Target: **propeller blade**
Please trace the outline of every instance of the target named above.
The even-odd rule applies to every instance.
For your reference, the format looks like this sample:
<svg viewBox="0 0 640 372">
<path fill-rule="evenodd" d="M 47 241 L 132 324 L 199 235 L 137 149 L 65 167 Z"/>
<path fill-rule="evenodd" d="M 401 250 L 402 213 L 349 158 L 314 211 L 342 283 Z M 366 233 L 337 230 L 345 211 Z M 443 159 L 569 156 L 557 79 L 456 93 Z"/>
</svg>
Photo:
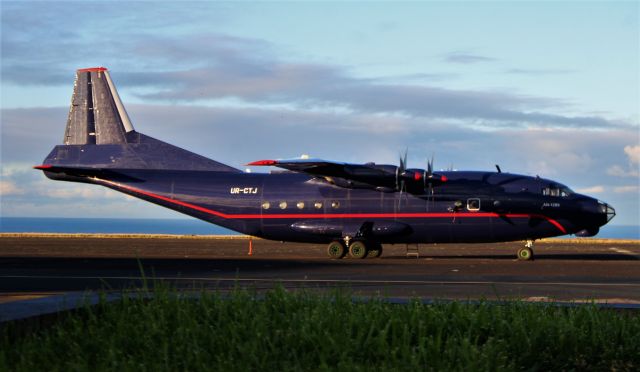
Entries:
<svg viewBox="0 0 640 372">
<path fill-rule="evenodd" d="M 405 149 L 404 153 L 401 153 L 400 156 L 400 173 L 403 173 L 407 166 L 408 149 Z"/>
<path fill-rule="evenodd" d="M 405 172 L 407 164 L 408 149 L 405 149 L 404 153 L 401 153 L 399 159 L 399 165 L 396 169 L 396 187 L 398 190 L 402 192 L 405 186 L 404 176 L 405 177 L 406 176 Z"/>
<path fill-rule="evenodd" d="M 433 153 L 432 156 L 431 160 L 427 158 L 427 168 L 424 173 L 424 188 L 428 190 L 428 194 L 433 195 L 433 186 L 431 180 L 431 179 L 433 172 Z"/>
</svg>

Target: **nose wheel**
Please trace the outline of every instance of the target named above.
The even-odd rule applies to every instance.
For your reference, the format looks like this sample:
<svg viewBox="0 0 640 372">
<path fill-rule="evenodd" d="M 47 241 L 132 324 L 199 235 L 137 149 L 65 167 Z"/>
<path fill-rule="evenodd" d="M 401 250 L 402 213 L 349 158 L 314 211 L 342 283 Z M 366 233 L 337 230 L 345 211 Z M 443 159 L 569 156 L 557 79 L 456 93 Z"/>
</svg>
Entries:
<svg viewBox="0 0 640 372">
<path fill-rule="evenodd" d="M 533 251 L 532 249 L 534 244 L 533 240 L 527 240 L 525 244 L 525 247 L 519 249 L 517 253 L 517 255 L 518 259 L 524 261 L 533 260 Z"/>
</svg>

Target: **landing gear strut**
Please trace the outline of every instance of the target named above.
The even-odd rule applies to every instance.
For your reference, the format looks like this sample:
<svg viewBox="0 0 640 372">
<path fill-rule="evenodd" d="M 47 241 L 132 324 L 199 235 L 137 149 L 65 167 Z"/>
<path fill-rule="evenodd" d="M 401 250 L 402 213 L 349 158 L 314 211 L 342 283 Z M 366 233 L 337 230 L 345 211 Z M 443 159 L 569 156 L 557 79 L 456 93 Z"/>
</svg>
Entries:
<svg viewBox="0 0 640 372">
<path fill-rule="evenodd" d="M 519 260 L 523 260 L 524 261 L 533 259 L 533 250 L 532 252 L 533 244 L 533 240 L 527 240 L 525 244 L 525 247 L 519 249 L 517 253 L 517 256 Z"/>
</svg>

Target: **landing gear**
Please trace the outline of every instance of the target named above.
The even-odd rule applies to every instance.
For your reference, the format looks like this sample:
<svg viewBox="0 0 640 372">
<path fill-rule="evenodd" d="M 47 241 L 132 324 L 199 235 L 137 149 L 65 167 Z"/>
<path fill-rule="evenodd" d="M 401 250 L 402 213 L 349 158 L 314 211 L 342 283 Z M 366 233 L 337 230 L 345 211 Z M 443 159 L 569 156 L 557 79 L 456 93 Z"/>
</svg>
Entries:
<svg viewBox="0 0 640 372">
<path fill-rule="evenodd" d="M 361 259 L 366 257 L 375 258 L 379 257 L 382 253 L 382 245 L 377 242 L 367 242 L 360 240 L 352 240 L 349 238 L 344 238 L 345 242 L 338 240 L 332 241 L 327 247 L 327 253 L 330 258 L 335 259 L 339 259 L 344 258 L 348 250 L 350 258 Z"/>
<path fill-rule="evenodd" d="M 327 253 L 330 258 L 335 259 L 339 259 L 343 258 L 346 254 L 346 248 L 344 244 L 342 242 L 338 241 L 333 241 L 328 245 L 327 249 Z"/>
<path fill-rule="evenodd" d="M 532 252 L 533 244 L 533 240 L 527 240 L 525 246 L 525 247 L 519 249 L 517 253 L 517 256 L 519 260 L 523 260 L 524 261 L 533 259 L 533 250 Z"/>
<path fill-rule="evenodd" d="M 364 242 L 360 241 L 353 241 L 349 246 L 349 254 L 352 258 L 361 259 L 365 258 L 367 255 L 367 248 Z"/>
<path fill-rule="evenodd" d="M 379 258 L 382 253 L 382 244 L 376 242 L 374 243 L 370 243 L 367 255 L 367 258 Z"/>
</svg>

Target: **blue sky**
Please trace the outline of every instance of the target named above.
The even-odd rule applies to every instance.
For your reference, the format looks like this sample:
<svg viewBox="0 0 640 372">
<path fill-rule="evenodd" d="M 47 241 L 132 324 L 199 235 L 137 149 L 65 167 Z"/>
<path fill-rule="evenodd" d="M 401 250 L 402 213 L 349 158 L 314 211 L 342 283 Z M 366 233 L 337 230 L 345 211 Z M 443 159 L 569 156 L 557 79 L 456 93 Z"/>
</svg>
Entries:
<svg viewBox="0 0 640 372">
<path fill-rule="evenodd" d="M 411 166 L 425 167 L 426 159 L 435 154 L 437 168 L 490 169 L 498 162 L 505 171 L 550 177 L 616 206 L 616 224 L 640 224 L 640 34 L 638 2 L 510 2 L 337 3 L 79 2 L 21 2 L 0 2 L 2 17 L 2 155 L 1 212 L 3 216 L 121 217 L 123 209 L 128 217 L 176 217 L 175 213 L 96 187 L 49 181 L 29 167 L 40 162 L 62 136 L 76 67 L 108 66 L 137 130 L 237 167 L 260 158 L 289 158 L 305 153 L 317 157 L 356 162 L 397 162 L 398 154 L 408 147 Z"/>
</svg>

